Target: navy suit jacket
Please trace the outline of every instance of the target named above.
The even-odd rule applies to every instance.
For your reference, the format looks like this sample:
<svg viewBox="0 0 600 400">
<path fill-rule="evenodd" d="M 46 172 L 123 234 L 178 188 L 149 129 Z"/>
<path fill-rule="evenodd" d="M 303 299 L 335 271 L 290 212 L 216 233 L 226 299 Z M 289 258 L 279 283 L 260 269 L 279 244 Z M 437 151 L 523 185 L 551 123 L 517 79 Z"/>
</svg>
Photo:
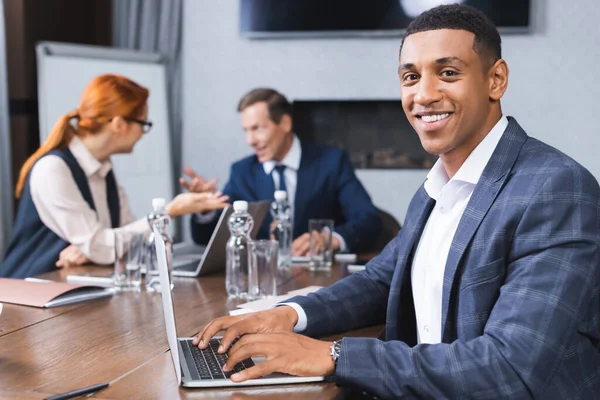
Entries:
<svg viewBox="0 0 600 400">
<path fill-rule="evenodd" d="M 301 161 L 297 176 L 297 184 L 294 207 L 294 239 L 308 231 L 308 220 L 315 218 L 332 218 L 335 222 L 335 231 L 343 237 L 350 251 L 370 250 L 379 233 L 380 225 L 379 215 L 368 194 L 356 176 L 347 154 L 338 148 L 313 144 L 302 144 Z M 222 192 L 230 197 L 230 202 L 238 200 L 253 201 L 274 200 L 274 183 L 271 175 L 267 175 L 257 158 L 254 154 L 235 163 L 231 166 L 230 179 Z M 195 242 L 201 244 L 207 243 L 216 224 L 216 220 L 209 224 L 199 224 L 192 217 L 192 235 Z M 269 234 L 269 226 L 272 219 L 269 214 L 262 223 L 257 238 L 267 238 Z"/>
<path fill-rule="evenodd" d="M 358 386 L 383 398 L 481 399 L 520 398 L 559 399 L 597 399 L 600 392 L 600 191 L 597 181 L 587 170 L 554 148 L 528 136 L 511 117 L 509 124 L 475 188 L 454 236 L 445 268 L 442 302 L 442 344 L 417 344 L 416 327 L 410 274 L 413 254 L 434 203 L 421 186 L 410 204 L 403 229 L 381 254 L 368 263 L 365 271 L 355 274 L 309 296 L 289 299 L 303 307 L 308 317 L 307 335 L 316 336 L 386 322 L 385 341 L 368 338 L 343 338 L 335 379 L 341 384 Z"/>
</svg>

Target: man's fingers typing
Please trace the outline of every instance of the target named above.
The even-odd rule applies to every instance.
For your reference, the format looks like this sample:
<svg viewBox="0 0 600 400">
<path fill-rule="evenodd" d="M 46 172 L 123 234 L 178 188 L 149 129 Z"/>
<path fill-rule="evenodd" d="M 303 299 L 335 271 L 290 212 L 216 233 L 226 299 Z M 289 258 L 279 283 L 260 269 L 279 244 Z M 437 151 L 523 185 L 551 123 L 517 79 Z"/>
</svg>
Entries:
<svg viewBox="0 0 600 400">
<path fill-rule="evenodd" d="M 252 356 L 259 357 L 267 357 L 269 343 L 261 340 L 255 335 L 248 335 L 243 337 L 229 350 L 228 359 L 223 368 L 224 371 L 229 371 L 238 363 Z"/>
<path fill-rule="evenodd" d="M 239 336 L 244 333 L 240 333 L 240 327 L 243 328 L 243 322 L 241 321 L 230 326 L 226 331 L 221 340 L 220 346 L 218 349 L 218 353 L 222 353 L 226 352 L 229 348 L 232 342 Z"/>
<path fill-rule="evenodd" d="M 221 340 L 221 344 L 222 348 L 219 348 L 219 352 L 225 352 L 231 345 L 235 339 L 244 335 L 249 334 L 255 333 L 259 331 L 261 325 L 258 318 L 252 316 L 242 319 L 235 323 L 230 326 L 227 330 L 223 336 Z"/>
<path fill-rule="evenodd" d="M 246 380 L 255 379 L 269 374 L 277 371 L 277 361 L 273 360 L 269 360 L 260 363 L 250 368 L 241 371 L 231 376 L 231 380 L 235 382 L 241 382 Z"/>
<path fill-rule="evenodd" d="M 209 337 L 209 333 L 215 323 L 216 320 L 213 320 L 207 324 L 197 336 L 193 338 L 192 343 L 199 346 L 199 348 L 204 349 L 208 344 L 208 342 L 212 336 L 211 334 Z M 208 340 L 204 338 L 208 337 Z"/>
<path fill-rule="evenodd" d="M 235 317 L 222 317 L 216 319 L 212 321 L 203 329 L 202 333 L 198 335 L 199 340 L 195 339 L 193 341 L 194 344 L 198 344 L 201 349 L 205 349 L 211 339 L 220 331 L 228 328 L 238 319 Z"/>
</svg>

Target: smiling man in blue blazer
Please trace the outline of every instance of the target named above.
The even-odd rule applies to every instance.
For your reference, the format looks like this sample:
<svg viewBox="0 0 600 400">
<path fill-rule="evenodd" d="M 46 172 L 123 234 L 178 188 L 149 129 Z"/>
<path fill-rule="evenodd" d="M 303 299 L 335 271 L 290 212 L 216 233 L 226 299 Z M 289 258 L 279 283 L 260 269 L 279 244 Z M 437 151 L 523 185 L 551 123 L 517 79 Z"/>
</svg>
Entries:
<svg viewBox="0 0 600 400">
<path fill-rule="evenodd" d="M 220 345 L 226 350 L 236 337 L 242 337 L 229 351 L 225 371 L 249 356 L 265 356 L 267 361 L 230 377 L 237 382 L 275 371 L 304 376 L 330 375 L 338 383 L 370 392 L 382 398 L 473 399 L 597 399 L 600 392 L 600 189 L 595 178 L 583 167 L 559 151 L 527 135 L 514 118 L 504 116 L 499 102 L 508 85 L 508 66 L 501 56 L 501 36 L 485 14 L 465 5 L 436 6 L 413 21 L 408 28 L 401 48 L 399 73 L 403 109 L 426 150 L 440 157 L 409 205 L 406 221 L 398 236 L 364 270 L 308 296 L 294 298 L 274 309 L 244 316 L 221 317 L 208 324 L 195 340 L 202 349 L 217 331 L 226 330 Z M 348 337 L 334 343 L 310 338 L 384 323 L 384 339 Z"/>
<path fill-rule="evenodd" d="M 357 252 L 370 249 L 379 232 L 380 224 L 379 215 L 368 194 L 356 176 L 348 156 L 344 151 L 336 147 L 313 144 L 301 143 L 292 130 L 292 106 L 283 95 L 272 89 L 260 88 L 251 91 L 240 100 L 238 107 L 247 143 L 256 153 L 235 163 L 231 167 L 230 179 L 222 192 L 232 201 L 241 200 L 250 201 L 273 200 L 274 190 L 285 190 L 288 194 L 288 199 L 293 211 L 293 232 L 292 255 L 306 255 L 309 249 L 308 219 L 333 219 L 335 224 L 332 242 L 333 250 Z M 216 214 L 198 215 L 192 218 L 192 235 L 195 242 L 201 244 L 207 243 L 216 224 Z M 189 169 L 184 169 L 190 180 L 181 179 L 181 184 L 189 190 L 198 192 L 215 190 L 215 181 L 206 182 Z M 269 234 L 270 215 L 263 221 L 257 238 L 267 238 Z"/>
</svg>

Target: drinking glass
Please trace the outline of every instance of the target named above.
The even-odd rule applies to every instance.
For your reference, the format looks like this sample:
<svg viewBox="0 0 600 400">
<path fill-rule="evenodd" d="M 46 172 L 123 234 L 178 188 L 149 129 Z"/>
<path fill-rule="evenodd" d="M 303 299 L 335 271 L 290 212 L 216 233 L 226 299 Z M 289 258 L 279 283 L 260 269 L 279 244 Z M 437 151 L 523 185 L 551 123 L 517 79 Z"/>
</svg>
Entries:
<svg viewBox="0 0 600 400">
<path fill-rule="evenodd" d="M 331 270 L 333 253 L 332 248 L 332 236 L 334 225 L 334 221 L 331 219 L 310 219 L 309 223 L 310 243 L 309 258 L 310 256 L 309 267 L 312 270 Z"/>
<path fill-rule="evenodd" d="M 115 256 L 113 280 L 114 280 L 115 289 L 123 291 L 128 290 L 140 290 L 141 284 L 141 267 L 143 262 L 144 248 L 144 242 L 142 234 L 125 231 L 121 229 L 114 229 L 114 245 Z"/>
<path fill-rule="evenodd" d="M 278 261 L 279 243 L 275 240 L 258 240 L 251 241 L 249 247 L 250 251 L 249 276 L 249 299 L 254 300 L 278 295 L 277 294 L 277 281 Z"/>
</svg>

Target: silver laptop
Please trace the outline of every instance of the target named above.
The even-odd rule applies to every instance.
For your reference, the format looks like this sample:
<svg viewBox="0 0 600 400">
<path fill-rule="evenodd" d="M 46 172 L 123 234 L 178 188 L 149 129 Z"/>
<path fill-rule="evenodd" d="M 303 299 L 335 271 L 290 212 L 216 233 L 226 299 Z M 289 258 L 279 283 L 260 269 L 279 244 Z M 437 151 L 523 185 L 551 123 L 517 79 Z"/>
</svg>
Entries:
<svg viewBox="0 0 600 400">
<path fill-rule="evenodd" d="M 178 338 L 176 332 L 176 325 L 171 291 L 161 292 L 163 310 L 168 342 L 179 385 L 186 387 L 214 387 L 237 386 L 267 385 L 314 382 L 325 380 L 323 377 L 297 377 L 284 374 L 273 374 L 257 379 L 250 380 L 240 383 L 234 383 L 229 379 L 230 375 L 264 361 L 264 358 L 249 358 L 236 365 L 232 371 L 226 373 L 221 370 L 227 359 L 227 354 L 217 354 L 220 338 L 213 338 L 206 350 L 201 350 L 192 344 L 192 338 Z M 168 272 L 165 242 L 155 226 L 154 232 L 156 238 L 155 243 L 161 289 L 170 287 L 170 282 Z"/>
<path fill-rule="evenodd" d="M 208 243 L 206 247 L 188 243 L 183 243 L 174 245 L 173 250 L 173 276 L 195 277 L 216 272 L 223 271 L 225 268 L 226 243 L 230 237 L 230 233 L 228 225 L 228 220 L 233 211 L 233 207 L 227 207 L 220 215 L 219 219 Z M 254 225 L 251 234 L 251 238 L 255 239 L 259 229 L 270 208 L 271 201 L 260 201 L 258 202 L 250 202 L 248 206 L 248 210 L 254 221 Z"/>
</svg>

